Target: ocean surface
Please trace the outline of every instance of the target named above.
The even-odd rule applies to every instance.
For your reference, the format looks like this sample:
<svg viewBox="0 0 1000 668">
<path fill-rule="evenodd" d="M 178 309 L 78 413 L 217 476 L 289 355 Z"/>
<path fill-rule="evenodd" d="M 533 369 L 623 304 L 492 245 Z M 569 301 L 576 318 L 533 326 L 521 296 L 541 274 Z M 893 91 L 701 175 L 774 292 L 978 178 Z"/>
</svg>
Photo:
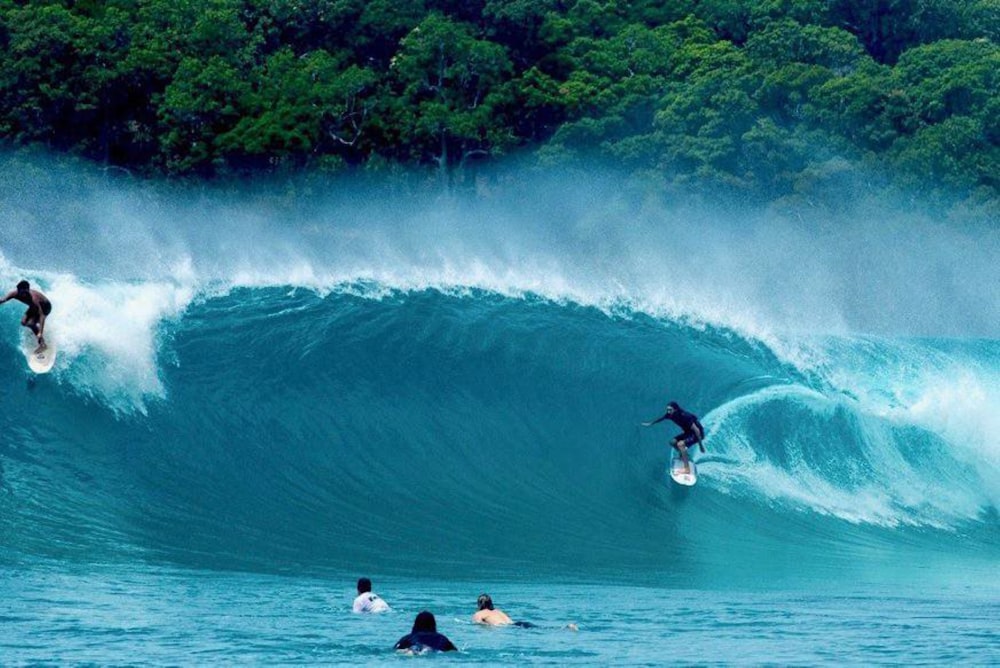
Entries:
<svg viewBox="0 0 1000 668">
<path fill-rule="evenodd" d="M 36 377 L 26 369 L 19 304 L 0 305 L 0 660 L 1 664 L 387 664 L 412 660 L 391 650 L 424 608 L 462 652 L 417 660 L 519 665 L 1000 663 L 1000 243 L 995 227 L 954 229 L 920 220 L 898 223 L 921 232 L 910 242 L 889 219 L 834 228 L 654 211 L 624 217 L 597 186 L 577 199 L 506 205 L 318 200 L 291 216 L 219 198 L 168 201 L 125 185 L 77 188 L 6 173 L 0 194 L 0 285 L 27 278 L 53 299 L 48 335 L 60 347 L 54 372 Z M 708 435 L 695 488 L 675 487 L 666 476 L 673 425 L 642 428 L 671 399 L 701 416 Z M 358 576 L 367 576 L 394 611 L 373 617 L 349 612 Z M 469 622 L 481 592 L 529 628 L 480 628 Z"/>
</svg>

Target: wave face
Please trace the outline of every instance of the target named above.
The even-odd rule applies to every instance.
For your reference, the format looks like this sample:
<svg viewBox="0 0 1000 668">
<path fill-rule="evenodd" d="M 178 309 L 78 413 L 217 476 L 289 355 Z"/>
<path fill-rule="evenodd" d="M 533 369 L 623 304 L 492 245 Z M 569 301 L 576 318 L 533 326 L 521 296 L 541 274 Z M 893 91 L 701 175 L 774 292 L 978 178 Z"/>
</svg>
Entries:
<svg viewBox="0 0 1000 668">
<path fill-rule="evenodd" d="M 54 373 L 35 378 L 26 372 L 15 307 L 0 308 L 0 537 L 4 562 L 149 560 L 197 566 L 287 571 L 324 568 L 470 578 L 486 572 L 532 577 L 674 579 L 681 583 L 765 583 L 781 577 L 860 578 L 997 563 L 1000 495 L 1000 357 L 995 230 L 953 233 L 914 222 L 939 242 L 934 260 L 896 238 L 898 280 L 846 252 L 870 244 L 873 259 L 886 252 L 865 224 L 813 239 L 805 230 L 701 215 L 697 236 L 683 216 L 620 218 L 587 208 L 594 200 L 567 198 L 556 223 L 520 224 L 534 213 L 523 200 L 519 214 L 470 216 L 447 206 L 313 209 L 275 231 L 265 213 L 150 204 L 133 191 L 73 193 L 68 204 L 45 188 L 3 200 L 9 219 L 24 219 L 67 242 L 56 254 L 21 236 L 0 239 L 0 278 L 6 286 L 27 275 L 54 299 L 49 333 L 61 350 Z M 701 416 L 709 434 L 696 488 L 679 490 L 665 476 L 672 427 L 639 428 L 672 399 Z M 705 265 L 693 271 L 681 261 L 698 236 Z M 72 221 L 44 222 L 45 203 Z"/>
<path fill-rule="evenodd" d="M 364 563 L 404 572 L 425 569 L 472 575 L 485 568 L 526 572 L 710 573 L 733 568 L 779 568 L 791 563 L 827 571 L 903 548 L 994 556 L 1000 479 L 994 413 L 1000 349 L 995 341 L 908 341 L 832 338 L 812 342 L 811 354 L 824 360 L 805 370 L 729 330 L 686 325 L 638 314 L 473 290 L 397 292 L 356 285 L 326 294 L 285 288 L 243 288 L 192 303 L 156 336 L 161 367 L 151 370 L 126 351 L 76 344 L 67 331 L 57 372 L 3 398 L 3 529 L 6 554 L 107 559 L 130 555 L 199 564 L 246 565 L 278 570 L 304 565 L 348 568 Z M 670 397 L 703 414 L 709 437 L 699 485 L 689 492 L 671 488 L 665 476 L 669 427 L 639 431 L 638 422 L 656 416 Z M 0 358 L 5 379 L 23 375 L 21 351 L 7 346 Z M 165 298 L 153 289 L 145 299 Z"/>
</svg>

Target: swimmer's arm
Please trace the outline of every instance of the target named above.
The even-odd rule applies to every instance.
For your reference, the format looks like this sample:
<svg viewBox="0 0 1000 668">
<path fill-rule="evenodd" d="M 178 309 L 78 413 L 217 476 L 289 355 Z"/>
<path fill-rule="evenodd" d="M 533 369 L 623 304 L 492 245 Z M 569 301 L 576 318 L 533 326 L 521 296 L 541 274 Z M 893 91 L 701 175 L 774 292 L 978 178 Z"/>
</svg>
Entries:
<svg viewBox="0 0 1000 668">
<path fill-rule="evenodd" d="M 5 296 L 1 299 L 0 300 L 0 304 L 2 304 L 8 301 L 16 296 L 16 291 L 11 291 Z"/>
</svg>

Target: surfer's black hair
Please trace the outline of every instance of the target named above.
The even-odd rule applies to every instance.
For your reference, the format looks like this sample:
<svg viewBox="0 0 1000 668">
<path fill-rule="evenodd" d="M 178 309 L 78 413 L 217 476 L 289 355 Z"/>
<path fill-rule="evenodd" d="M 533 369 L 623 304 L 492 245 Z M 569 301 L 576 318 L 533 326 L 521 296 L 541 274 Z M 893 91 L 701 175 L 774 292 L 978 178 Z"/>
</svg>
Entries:
<svg viewBox="0 0 1000 668">
<path fill-rule="evenodd" d="M 365 577 L 363 577 L 358 580 L 357 585 L 357 589 L 359 593 L 365 593 L 371 591 L 372 585 L 370 579 Z"/>
<path fill-rule="evenodd" d="M 22 279 L 17 285 L 17 292 L 24 292 L 30 290 L 30 285 L 28 281 Z"/>
<path fill-rule="evenodd" d="M 487 594 L 483 593 L 479 596 L 477 601 L 478 609 L 481 610 L 486 609 L 491 610 L 495 609 L 491 597 Z"/>
<path fill-rule="evenodd" d="M 412 631 L 413 633 L 422 632 L 429 632 L 436 633 L 436 620 L 434 616 L 431 612 L 424 610 L 417 615 L 413 624 Z"/>
<path fill-rule="evenodd" d="M 667 404 L 668 408 L 671 408 L 675 410 L 679 410 L 680 409 L 679 405 L 676 401 L 672 401 Z"/>
</svg>

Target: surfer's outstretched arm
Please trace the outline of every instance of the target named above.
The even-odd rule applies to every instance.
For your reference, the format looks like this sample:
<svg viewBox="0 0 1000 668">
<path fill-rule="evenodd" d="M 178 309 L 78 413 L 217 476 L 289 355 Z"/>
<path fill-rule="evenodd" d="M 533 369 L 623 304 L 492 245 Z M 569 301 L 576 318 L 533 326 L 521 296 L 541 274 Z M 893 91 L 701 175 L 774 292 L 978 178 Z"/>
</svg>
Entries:
<svg viewBox="0 0 1000 668">
<path fill-rule="evenodd" d="M 2 304 L 17 296 L 17 292 L 15 291 L 10 291 L 7 295 L 0 299 L 0 304 Z"/>
<path fill-rule="evenodd" d="M 657 419 L 650 421 L 642 423 L 642 425 L 647 427 L 652 426 L 666 419 L 667 419 L 668 415 L 667 414 Z"/>
</svg>

